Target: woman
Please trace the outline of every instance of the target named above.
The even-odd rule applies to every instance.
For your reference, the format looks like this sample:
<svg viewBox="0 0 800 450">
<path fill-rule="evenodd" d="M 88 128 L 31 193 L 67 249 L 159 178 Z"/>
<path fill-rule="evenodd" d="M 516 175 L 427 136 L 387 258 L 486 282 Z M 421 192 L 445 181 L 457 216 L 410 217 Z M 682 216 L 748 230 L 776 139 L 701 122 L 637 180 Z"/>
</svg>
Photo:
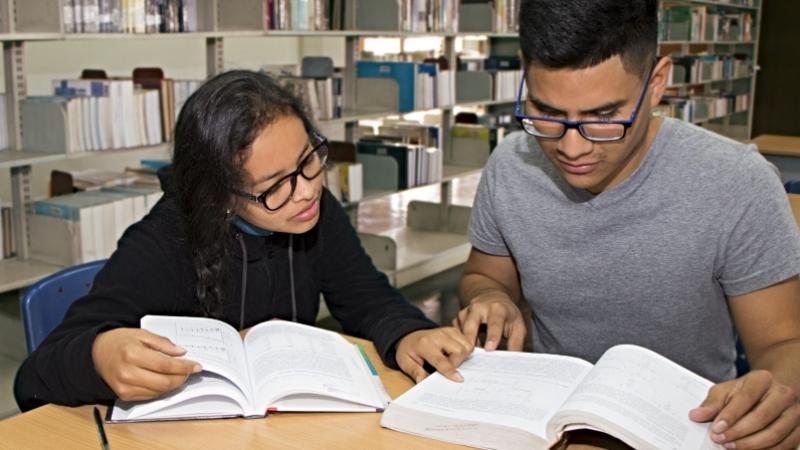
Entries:
<svg viewBox="0 0 800 450">
<path fill-rule="evenodd" d="M 185 102 L 176 126 L 172 173 L 160 173 L 165 195 L 147 217 L 127 230 L 87 296 L 73 304 L 61 325 L 23 362 L 15 382 L 15 395 L 22 411 L 50 402 L 71 405 L 115 400 L 146 400 L 181 385 L 191 373 L 201 370 L 199 364 L 179 357 L 185 352 L 164 338 L 138 328 L 140 318 L 147 314 L 210 316 L 220 318 L 241 330 L 274 317 L 313 325 L 318 311 L 320 292 L 345 332 L 374 341 L 385 363 L 405 371 L 419 382 L 426 374 L 423 365 L 426 361 L 453 380 L 461 379 L 454 368 L 472 351 L 472 344 L 452 328 L 438 328 L 390 287 L 365 254 L 343 208 L 322 185 L 321 173 L 327 156 L 327 141 L 314 130 L 299 101 L 268 76 L 247 71 L 228 71 L 209 80 Z"/>
</svg>

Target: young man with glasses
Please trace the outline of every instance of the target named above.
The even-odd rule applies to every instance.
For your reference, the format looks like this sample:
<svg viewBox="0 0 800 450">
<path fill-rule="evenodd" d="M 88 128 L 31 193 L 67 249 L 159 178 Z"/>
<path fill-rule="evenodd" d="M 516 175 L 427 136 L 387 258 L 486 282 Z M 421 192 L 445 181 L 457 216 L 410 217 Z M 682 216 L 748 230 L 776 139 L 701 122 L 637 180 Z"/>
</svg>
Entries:
<svg viewBox="0 0 800 450">
<path fill-rule="evenodd" d="M 671 66 L 670 58 L 657 58 L 657 0 L 522 0 L 520 15 L 520 46 L 526 73 L 517 98 L 516 115 L 525 132 L 511 135 L 493 152 L 484 172 L 474 206 L 469 234 L 473 247 L 460 285 L 465 306 L 455 321 L 470 340 L 475 340 L 480 325 L 487 325 L 485 348 L 493 350 L 504 337 L 510 350 L 522 350 L 527 325 L 515 302 L 528 302 L 532 312 L 531 336 L 534 351 L 579 356 L 592 362 L 614 344 L 633 343 L 647 347 L 716 382 L 704 403 L 686 414 L 694 421 L 711 423 L 711 440 L 735 449 L 794 448 L 800 443 L 800 286 L 800 238 L 777 172 L 751 147 L 675 119 L 654 117 L 650 114 L 664 92 Z M 743 342 L 752 371 L 736 379 L 735 336 Z"/>
</svg>

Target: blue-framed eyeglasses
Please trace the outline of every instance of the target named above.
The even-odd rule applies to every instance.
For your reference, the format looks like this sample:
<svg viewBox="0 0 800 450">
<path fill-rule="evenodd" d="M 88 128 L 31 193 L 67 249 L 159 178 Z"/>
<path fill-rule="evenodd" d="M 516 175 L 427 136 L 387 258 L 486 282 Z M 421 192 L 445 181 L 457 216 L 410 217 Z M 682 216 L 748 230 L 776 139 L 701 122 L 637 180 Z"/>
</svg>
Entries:
<svg viewBox="0 0 800 450">
<path fill-rule="evenodd" d="M 560 139 L 566 134 L 567 130 L 575 128 L 587 140 L 595 142 L 610 142 L 622 140 L 636 119 L 649 85 L 653 70 L 658 60 L 655 60 L 645 76 L 644 83 L 635 107 L 628 120 L 577 120 L 579 121 L 557 119 L 549 117 L 526 115 L 523 106 L 523 91 L 525 87 L 525 75 L 524 70 L 521 80 L 516 101 L 515 112 L 516 117 L 525 132 L 533 136 L 548 139 Z"/>
<path fill-rule="evenodd" d="M 296 170 L 282 177 L 275 183 L 265 191 L 258 195 L 252 194 L 233 189 L 233 193 L 248 200 L 260 203 L 269 211 L 275 211 L 286 205 L 293 196 L 296 189 L 298 175 L 309 181 L 312 180 L 321 174 L 325 167 L 329 151 L 327 138 L 313 132 L 310 137 L 310 142 L 313 147 L 312 151 L 300 162 Z"/>
</svg>

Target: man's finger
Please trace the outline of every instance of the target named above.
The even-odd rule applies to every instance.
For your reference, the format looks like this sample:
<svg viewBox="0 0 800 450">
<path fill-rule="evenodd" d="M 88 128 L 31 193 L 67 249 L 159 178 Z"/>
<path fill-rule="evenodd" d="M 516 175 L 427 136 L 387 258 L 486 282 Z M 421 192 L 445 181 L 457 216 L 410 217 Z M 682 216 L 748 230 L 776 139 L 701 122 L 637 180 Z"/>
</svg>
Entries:
<svg viewBox="0 0 800 450">
<path fill-rule="evenodd" d="M 484 347 L 485 350 L 492 351 L 496 349 L 502 339 L 507 313 L 505 309 L 501 307 L 490 309 L 487 325 L 486 341 Z"/>
<path fill-rule="evenodd" d="M 710 388 L 707 396 L 699 406 L 690 411 L 689 416 L 690 420 L 701 423 L 712 421 L 722 409 L 725 405 L 728 394 L 734 387 L 738 383 L 742 383 L 741 379 L 716 384 Z"/>
<path fill-rule="evenodd" d="M 736 449 L 746 450 L 750 449 L 779 448 L 795 449 L 798 443 L 797 441 L 791 442 L 792 434 L 798 430 L 797 424 L 800 417 L 800 406 L 797 405 L 786 410 L 775 420 L 767 426 L 753 433 L 740 438 L 736 437 L 732 437 L 725 433 L 726 438 L 725 443 L 734 443 Z M 785 441 L 794 445 L 781 447 L 780 445 Z M 748 415 L 742 421 L 747 419 Z"/>
<path fill-rule="evenodd" d="M 507 347 L 509 351 L 522 351 L 523 349 L 527 330 L 523 319 L 519 318 L 511 323 L 507 337 Z"/>
<path fill-rule="evenodd" d="M 728 392 L 727 400 L 722 408 L 715 418 L 710 431 L 715 434 L 724 434 L 741 419 L 758 405 L 767 392 L 772 380 L 772 375 L 766 372 L 758 373 L 753 372 L 737 380 L 732 390 Z"/>
<path fill-rule="evenodd" d="M 727 442 L 736 440 L 751 435 L 767 428 L 775 430 L 773 421 L 776 421 L 790 410 L 792 406 L 797 404 L 797 398 L 792 389 L 782 385 L 773 389 L 769 389 L 758 404 L 752 409 L 747 412 L 742 418 L 731 425 L 719 438 L 716 442 Z M 775 445 L 791 431 L 787 429 L 781 436 L 768 446 Z"/>
<path fill-rule="evenodd" d="M 445 328 L 444 331 L 450 338 L 459 343 L 463 346 L 465 354 L 467 355 L 471 354 L 474 348 L 474 342 L 470 341 L 456 328 Z"/>
<path fill-rule="evenodd" d="M 477 308 L 471 307 L 466 316 L 462 321 L 462 331 L 468 341 L 473 342 L 477 339 L 478 332 L 481 324 L 484 323 L 485 317 Z"/>
</svg>

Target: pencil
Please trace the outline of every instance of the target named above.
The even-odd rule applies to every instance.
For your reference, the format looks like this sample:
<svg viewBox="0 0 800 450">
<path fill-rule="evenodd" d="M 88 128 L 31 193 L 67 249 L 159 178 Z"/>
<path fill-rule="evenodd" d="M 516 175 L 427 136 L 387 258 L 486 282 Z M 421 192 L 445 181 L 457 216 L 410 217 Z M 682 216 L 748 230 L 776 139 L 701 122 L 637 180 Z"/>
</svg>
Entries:
<svg viewBox="0 0 800 450">
<path fill-rule="evenodd" d="M 103 421 L 101 417 L 99 409 L 95 405 L 93 412 L 95 423 L 97 427 L 99 435 L 101 447 L 104 450 L 108 450 L 110 449 L 107 437 L 104 428 Z"/>
</svg>

